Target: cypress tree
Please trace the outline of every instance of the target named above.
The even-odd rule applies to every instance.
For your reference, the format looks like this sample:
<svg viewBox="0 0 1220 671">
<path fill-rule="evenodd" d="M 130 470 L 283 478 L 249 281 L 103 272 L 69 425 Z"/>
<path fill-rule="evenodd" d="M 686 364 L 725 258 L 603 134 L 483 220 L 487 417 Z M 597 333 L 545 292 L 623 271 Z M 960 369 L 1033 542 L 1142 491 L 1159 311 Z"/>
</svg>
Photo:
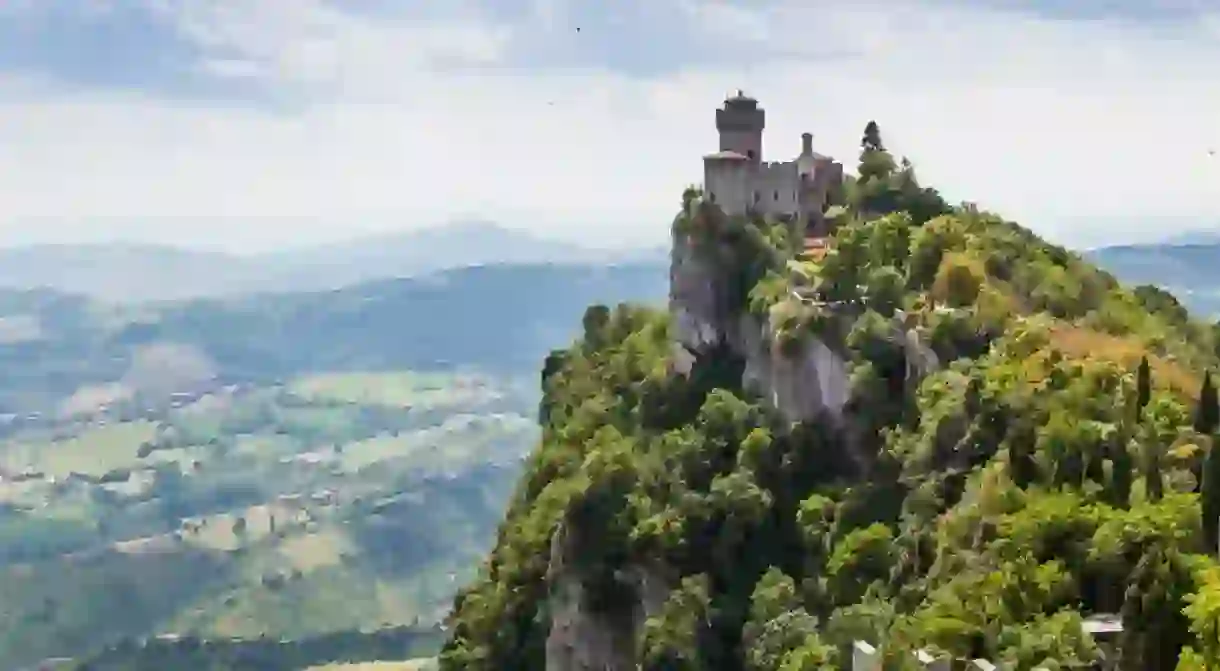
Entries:
<svg viewBox="0 0 1220 671">
<path fill-rule="evenodd" d="M 870 120 L 866 125 L 862 139 L 861 144 L 862 149 L 866 151 L 886 151 L 882 141 L 878 125 L 875 120 Z"/>
<path fill-rule="evenodd" d="M 1112 501 L 1118 507 L 1126 509 L 1129 505 L 1131 492 L 1134 476 L 1134 466 L 1129 449 L 1127 436 L 1125 431 L 1120 431 L 1117 435 L 1111 436 L 1106 445 L 1106 451 L 1111 463 L 1111 489 Z"/>
<path fill-rule="evenodd" d="M 1137 372 L 1137 398 L 1136 405 L 1137 417 L 1142 417 L 1142 412 L 1149 402 L 1151 395 L 1151 372 L 1149 363 L 1145 355 L 1141 360 Z"/>
<path fill-rule="evenodd" d="M 1220 423 L 1220 403 L 1217 398 L 1217 394 L 1210 377 L 1210 370 L 1204 374 L 1194 421 L 1194 428 L 1197 433 L 1208 435 L 1213 434 Z"/>
<path fill-rule="evenodd" d="M 1217 394 L 1208 370 L 1204 377 L 1194 424 L 1196 432 L 1209 435 L 1210 439 L 1200 478 L 1201 519 L 1207 551 L 1220 553 L 1220 450 L 1217 450 L 1215 431 L 1220 423 L 1220 403 L 1218 403 Z"/>
<path fill-rule="evenodd" d="M 1214 439 L 1210 441 L 1208 452 L 1204 460 L 1202 479 L 1200 490 L 1202 514 L 1201 519 L 1206 545 L 1209 552 L 1220 552 L 1220 451 Z"/>
<path fill-rule="evenodd" d="M 860 211 L 868 213 L 874 217 L 898 210 L 900 192 L 892 182 L 892 178 L 897 167 L 894 159 L 884 147 L 876 121 L 869 121 L 865 128 L 861 142 L 861 152 L 859 157 L 857 191 L 853 203 Z"/>
<path fill-rule="evenodd" d="M 1008 451 L 1010 474 L 1015 484 L 1019 487 L 1024 488 L 1034 483 L 1038 477 L 1038 468 L 1033 455 L 1037 438 L 1036 429 L 1027 415 L 1017 414 L 1017 419 L 1010 434 L 1006 438 Z"/>
<path fill-rule="evenodd" d="M 1154 502 L 1160 501 L 1163 497 L 1163 481 L 1161 451 L 1160 446 L 1153 440 L 1144 441 L 1144 459 L 1145 465 L 1144 469 L 1145 485 L 1147 500 Z"/>
</svg>

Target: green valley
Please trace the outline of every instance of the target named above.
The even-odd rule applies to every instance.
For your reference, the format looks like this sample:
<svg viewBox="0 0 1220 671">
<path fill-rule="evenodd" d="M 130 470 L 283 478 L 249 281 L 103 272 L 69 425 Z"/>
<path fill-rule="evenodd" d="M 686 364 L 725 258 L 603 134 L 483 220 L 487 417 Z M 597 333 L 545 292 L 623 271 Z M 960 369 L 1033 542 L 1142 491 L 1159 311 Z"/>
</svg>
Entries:
<svg viewBox="0 0 1220 671">
<path fill-rule="evenodd" d="M 257 659 L 295 669 L 345 661 L 400 660 L 436 652 L 440 623 L 457 588 L 469 581 L 490 544 L 524 458 L 537 437 L 537 376 L 532 362 L 572 334 L 571 324 L 591 299 L 651 299 L 663 285 L 663 269 L 653 266 L 615 268 L 508 266 L 457 271 L 423 279 L 388 281 L 317 294 L 268 295 L 221 300 L 117 305 L 43 290 L 0 294 L 0 320 L 14 326 L 0 352 L 6 372 L 0 387 L 0 549 L 0 667 L 11 668 L 59 657 L 92 658 L 90 669 L 179 663 L 194 640 L 214 659 Z M 524 307 L 522 296 L 549 296 L 539 308 Z"/>
<path fill-rule="evenodd" d="M 116 640 L 158 634 L 188 634 L 215 639 L 264 635 L 294 639 L 343 630 L 439 621 L 455 586 L 466 579 L 492 534 L 518 462 L 533 439 L 534 395 L 510 379 L 404 372 L 303 377 L 285 386 L 212 392 L 148 418 L 130 421 L 91 420 L 17 432 L 4 445 L 0 491 L 4 568 L 0 570 L 0 648 L 9 660 L 27 662 Z"/>
</svg>

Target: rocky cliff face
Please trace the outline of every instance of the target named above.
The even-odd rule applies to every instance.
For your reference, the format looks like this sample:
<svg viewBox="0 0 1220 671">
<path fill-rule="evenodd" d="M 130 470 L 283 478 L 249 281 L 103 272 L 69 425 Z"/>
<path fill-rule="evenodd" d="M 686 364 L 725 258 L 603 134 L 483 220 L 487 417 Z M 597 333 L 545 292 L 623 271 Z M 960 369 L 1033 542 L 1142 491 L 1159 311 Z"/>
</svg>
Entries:
<svg viewBox="0 0 1220 671">
<path fill-rule="evenodd" d="M 671 251 L 669 308 L 673 322 L 676 344 L 693 353 L 702 353 L 729 339 L 731 333 L 735 336 L 735 326 L 730 317 L 739 310 L 731 304 L 727 284 L 722 271 L 715 261 L 716 249 L 699 250 L 692 238 L 675 230 Z"/>
<path fill-rule="evenodd" d="M 768 320 L 743 312 L 740 306 L 732 304 L 725 274 L 715 261 L 718 249 L 700 249 L 690 237 L 675 233 L 671 257 L 669 308 L 673 319 L 675 339 L 675 367 L 679 373 L 687 373 L 697 356 L 723 343 L 745 360 L 744 387 L 762 398 L 790 422 L 805 422 L 823 419 L 841 421 L 850 393 L 848 361 L 825 342 L 812 335 L 806 336 L 795 352 L 784 353 L 773 338 L 774 325 Z M 924 345 L 916 332 L 895 319 L 892 336 L 906 351 L 908 380 L 915 382 L 939 365 L 934 354 Z"/>
<path fill-rule="evenodd" d="M 823 343 L 813 338 L 803 344 L 796 356 L 784 356 L 770 335 L 773 331 L 768 321 L 743 312 L 741 306 L 732 304 L 724 270 L 715 263 L 718 249 L 700 249 L 690 237 L 675 233 L 671 255 L 669 308 L 673 319 L 675 342 L 675 367 L 679 373 L 687 374 L 697 355 L 724 344 L 745 361 L 744 387 L 759 395 L 790 421 L 809 421 L 825 414 L 839 418 L 847 399 L 847 363 Z"/>
<path fill-rule="evenodd" d="M 802 342 L 795 353 L 785 354 L 771 336 L 774 331 L 769 321 L 742 314 L 738 319 L 736 339 L 729 341 L 733 350 L 745 358 L 746 365 L 742 387 L 759 395 L 784 418 L 791 422 L 805 422 L 824 419 L 840 422 L 848 399 L 849 383 L 847 361 L 820 340 L 812 336 Z"/>
<path fill-rule="evenodd" d="M 551 625 L 546 645 L 546 671 L 635 671 L 637 667 L 635 659 L 637 637 L 644 622 L 658 612 L 667 598 L 669 587 L 656 567 L 635 566 L 616 575 L 619 586 L 635 605 L 630 609 L 618 612 L 599 611 L 589 607 L 581 575 L 571 567 L 574 550 L 573 535 L 579 531 L 560 528 L 552 538 L 550 563 L 548 575 Z"/>
<path fill-rule="evenodd" d="M 760 396 L 785 419 L 792 422 L 827 421 L 843 425 L 850 392 L 848 360 L 823 341 L 809 334 L 795 351 L 783 351 L 772 335 L 775 331 L 770 321 L 747 313 L 733 299 L 726 274 L 716 259 L 729 256 L 728 250 L 701 247 L 688 236 L 675 232 L 672 251 L 669 305 L 674 329 L 674 372 L 687 375 L 698 356 L 725 345 L 744 360 L 743 387 Z M 633 598 L 635 605 L 629 612 L 605 613 L 589 609 L 578 573 L 570 568 L 574 557 L 573 530 L 559 530 L 552 541 L 549 581 L 550 585 L 551 628 L 547 643 L 547 671 L 634 671 L 636 638 L 644 621 L 659 610 L 670 589 L 659 567 L 635 567 L 619 576 L 622 589 Z M 895 320 L 893 338 L 902 342 L 907 356 L 907 379 L 913 383 L 938 366 L 935 356 L 914 332 Z"/>
</svg>

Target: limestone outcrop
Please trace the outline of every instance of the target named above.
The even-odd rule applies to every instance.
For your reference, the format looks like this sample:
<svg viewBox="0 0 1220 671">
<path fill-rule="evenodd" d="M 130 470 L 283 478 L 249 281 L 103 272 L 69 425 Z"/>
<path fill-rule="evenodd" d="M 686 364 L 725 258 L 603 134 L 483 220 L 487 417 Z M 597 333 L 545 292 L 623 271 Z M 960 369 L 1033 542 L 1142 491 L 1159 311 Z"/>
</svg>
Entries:
<svg viewBox="0 0 1220 671">
<path fill-rule="evenodd" d="M 776 330 L 770 320 L 747 313 L 733 299 L 724 269 L 716 261 L 729 254 L 714 247 L 702 249 L 692 236 L 675 232 L 671 254 L 669 309 L 673 320 L 675 347 L 674 366 L 678 373 L 687 373 L 699 354 L 707 353 L 716 347 L 725 345 L 745 362 L 743 387 L 759 396 L 791 423 L 821 420 L 840 421 L 850 396 L 849 367 L 846 358 L 826 342 L 812 334 L 804 336 L 795 351 L 784 351 L 773 338 Z M 936 355 L 925 345 L 917 332 L 905 325 L 901 317 L 895 317 L 891 338 L 902 347 L 907 363 L 906 377 L 912 384 L 940 366 Z"/>
<path fill-rule="evenodd" d="M 673 332 L 672 366 L 676 374 L 689 374 L 699 358 L 725 348 L 744 362 L 742 387 L 755 394 L 787 420 L 794 423 L 825 421 L 840 426 L 849 421 L 846 415 L 850 394 L 850 365 L 844 354 L 813 334 L 803 335 L 796 348 L 779 346 L 770 317 L 762 318 L 745 310 L 741 296 L 735 296 L 722 259 L 732 258 L 732 250 L 675 229 L 671 257 L 669 308 Z M 574 565 L 579 530 L 561 528 L 552 539 L 549 577 L 551 626 L 546 645 L 547 671 L 635 671 L 636 642 L 645 619 L 658 612 L 670 590 L 663 567 L 632 567 L 616 575 L 616 586 L 633 606 L 610 612 L 590 606 L 582 575 Z M 914 384 L 939 366 L 935 355 L 900 318 L 895 318 L 891 338 L 905 352 L 907 383 Z"/>
<path fill-rule="evenodd" d="M 546 644 L 546 671 L 636 671 L 636 641 L 644 622 L 659 611 L 668 594 L 669 586 L 656 567 L 633 566 L 616 574 L 617 585 L 634 605 L 624 610 L 597 609 L 591 606 L 585 588 L 584 577 L 573 566 L 577 544 L 573 542 L 576 531 L 561 527 L 552 538 L 548 578 L 551 625 Z"/>
</svg>

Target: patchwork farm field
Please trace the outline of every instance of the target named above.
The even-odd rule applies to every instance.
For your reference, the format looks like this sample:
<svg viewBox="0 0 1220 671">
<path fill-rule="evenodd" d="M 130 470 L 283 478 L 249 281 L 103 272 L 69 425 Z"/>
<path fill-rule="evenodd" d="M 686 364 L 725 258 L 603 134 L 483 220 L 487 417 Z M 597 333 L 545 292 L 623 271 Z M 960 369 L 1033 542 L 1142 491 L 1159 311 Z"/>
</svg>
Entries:
<svg viewBox="0 0 1220 671">
<path fill-rule="evenodd" d="M 236 388 L 184 398 L 137 419 L 124 420 L 97 413 L 86 418 L 50 421 L 10 435 L 0 446 L 0 596 L 0 666 L 8 668 L 119 639 L 171 634 L 216 638 L 268 637 L 299 639 L 326 633 L 438 622 L 490 543 L 521 459 L 535 439 L 533 392 L 514 379 L 402 372 L 316 374 L 275 386 Z"/>
</svg>

